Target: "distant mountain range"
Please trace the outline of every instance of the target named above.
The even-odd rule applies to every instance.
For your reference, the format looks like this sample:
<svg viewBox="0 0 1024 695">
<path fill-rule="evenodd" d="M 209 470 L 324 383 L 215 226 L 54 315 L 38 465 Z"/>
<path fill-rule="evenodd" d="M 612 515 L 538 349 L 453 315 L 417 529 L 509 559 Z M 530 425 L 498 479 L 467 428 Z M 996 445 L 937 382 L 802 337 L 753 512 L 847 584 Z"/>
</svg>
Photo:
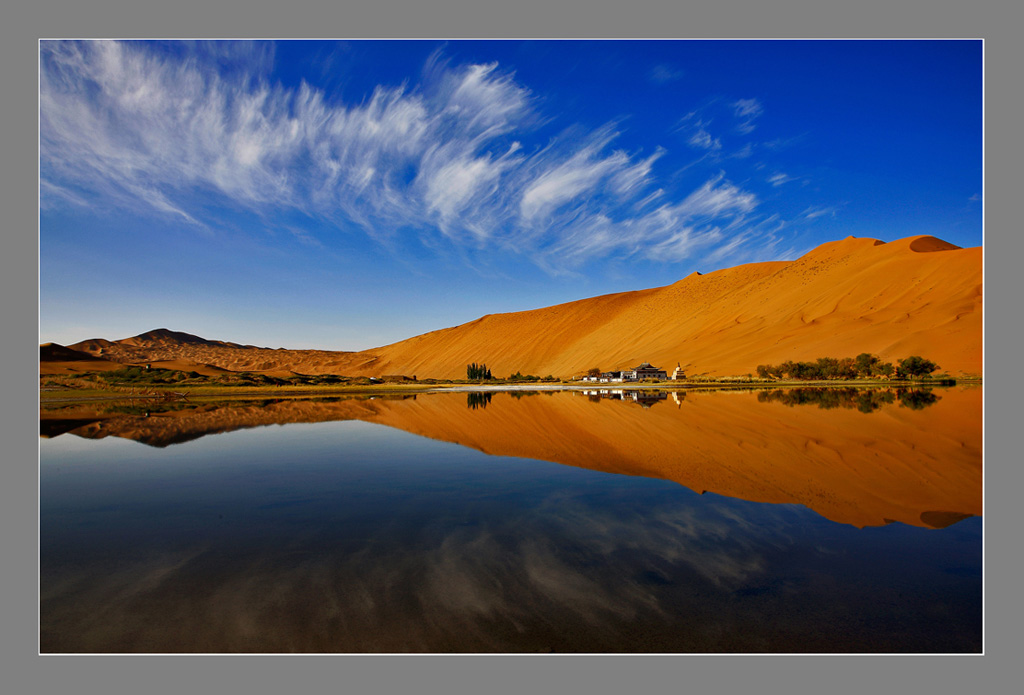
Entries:
<svg viewBox="0 0 1024 695">
<path fill-rule="evenodd" d="M 645 361 L 670 371 L 679 363 L 689 376 L 723 376 L 753 373 L 757 365 L 874 353 L 889 361 L 917 354 L 937 362 L 943 371 L 957 376 L 982 374 L 982 248 L 963 249 L 928 235 L 889 242 L 853 237 L 824 244 L 796 260 L 748 264 L 704 274 L 696 273 L 665 287 L 606 295 L 529 311 L 489 315 L 462 325 L 434 331 L 386 346 L 358 352 L 270 349 L 202 338 L 163 328 L 120 340 L 90 339 L 65 347 L 50 343 L 40 347 L 41 364 L 56 372 L 59 364 L 96 359 L 111 364 L 166 362 L 179 368 L 359 376 L 399 374 L 439 378 L 464 378 L 469 362 L 485 363 L 496 377 L 516 373 L 567 377 L 595 367 L 605 370 L 629 369 Z"/>
</svg>

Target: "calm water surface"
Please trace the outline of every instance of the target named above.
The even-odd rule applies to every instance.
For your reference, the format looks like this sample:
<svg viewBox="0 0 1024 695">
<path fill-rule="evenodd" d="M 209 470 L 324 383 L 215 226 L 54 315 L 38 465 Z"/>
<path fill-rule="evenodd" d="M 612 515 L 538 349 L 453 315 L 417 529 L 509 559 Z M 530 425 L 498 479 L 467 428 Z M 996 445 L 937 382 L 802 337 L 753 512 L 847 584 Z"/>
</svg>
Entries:
<svg viewBox="0 0 1024 695">
<path fill-rule="evenodd" d="M 331 399 L 197 404 L 166 412 L 130 404 L 84 414 L 81 408 L 44 411 L 40 447 L 40 647 L 45 652 L 675 652 L 980 652 L 982 645 L 980 393 L 950 389 L 931 396 L 832 394 L 823 400 L 786 393 L 681 394 L 639 403 L 629 393 L 441 394 L 394 400 Z"/>
</svg>

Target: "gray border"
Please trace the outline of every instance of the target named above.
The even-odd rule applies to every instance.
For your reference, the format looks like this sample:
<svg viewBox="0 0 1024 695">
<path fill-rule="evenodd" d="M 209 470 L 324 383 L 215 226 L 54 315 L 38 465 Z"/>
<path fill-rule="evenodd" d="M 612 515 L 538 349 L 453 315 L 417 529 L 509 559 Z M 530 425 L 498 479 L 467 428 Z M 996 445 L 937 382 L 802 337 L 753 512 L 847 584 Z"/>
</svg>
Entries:
<svg viewBox="0 0 1024 695">
<path fill-rule="evenodd" d="M 5 9 L 0 47 L 4 89 L 0 107 L 4 129 L 3 204 L 3 354 L 15 363 L 3 372 L 3 481 L 0 490 L 2 548 L 0 657 L 4 690 L 21 693 L 321 692 L 656 692 L 692 689 L 698 692 L 863 692 L 946 693 L 1006 691 L 1019 649 L 1011 627 L 1020 624 L 1020 601 L 1009 600 L 1011 584 L 1020 571 L 1020 552 L 1007 551 L 1017 528 L 1008 528 L 1005 514 L 1020 468 L 1007 440 L 997 440 L 1020 420 L 1009 404 L 1008 391 L 1021 380 L 1014 370 L 1003 371 L 1007 326 L 1021 326 L 1016 320 L 995 321 L 1017 296 L 1004 286 L 1021 243 L 1006 209 L 993 203 L 1019 194 L 1020 178 L 1011 178 L 1021 147 L 1009 128 L 1020 104 L 1019 55 L 1013 48 L 1022 13 L 1005 1 L 961 3 L 914 1 L 845 3 L 826 7 L 816 0 L 773 1 L 735 0 L 697 8 L 662 0 L 620 2 L 578 0 L 501 2 L 485 8 L 475 0 L 384 0 L 347 7 L 326 0 L 274 3 L 269 0 L 182 0 L 143 7 L 133 0 L 42 0 Z M 38 335 L 37 220 L 37 38 L 116 36 L 173 37 L 379 37 L 386 38 L 817 37 L 986 38 L 986 373 L 1001 375 L 986 394 L 986 657 L 69 657 L 37 657 L 36 435 L 37 347 L 30 336 Z"/>
</svg>

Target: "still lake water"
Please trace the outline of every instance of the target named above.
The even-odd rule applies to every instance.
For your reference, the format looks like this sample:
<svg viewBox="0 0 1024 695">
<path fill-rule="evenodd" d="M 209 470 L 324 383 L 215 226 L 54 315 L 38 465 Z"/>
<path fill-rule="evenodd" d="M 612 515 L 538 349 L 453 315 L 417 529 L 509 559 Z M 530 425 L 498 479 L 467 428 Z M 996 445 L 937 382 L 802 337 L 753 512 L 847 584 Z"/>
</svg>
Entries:
<svg viewBox="0 0 1024 695">
<path fill-rule="evenodd" d="M 950 388 L 924 392 L 812 390 L 667 394 L 647 401 L 627 392 L 445 393 L 402 398 L 285 399 L 141 407 L 140 403 L 46 408 L 41 414 L 40 469 L 40 649 L 43 653 L 416 652 L 814 653 L 981 652 L 982 643 L 981 388 Z"/>
</svg>

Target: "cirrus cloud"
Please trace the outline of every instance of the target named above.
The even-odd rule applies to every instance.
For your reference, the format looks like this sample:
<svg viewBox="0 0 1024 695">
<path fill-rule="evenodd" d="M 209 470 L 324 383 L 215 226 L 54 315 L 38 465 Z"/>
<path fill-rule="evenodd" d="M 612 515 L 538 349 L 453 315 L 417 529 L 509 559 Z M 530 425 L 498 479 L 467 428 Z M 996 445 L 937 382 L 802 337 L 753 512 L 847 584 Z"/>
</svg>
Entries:
<svg viewBox="0 0 1024 695">
<path fill-rule="evenodd" d="M 756 196 L 715 173 L 690 190 L 671 190 L 658 180 L 656 166 L 667 150 L 631 151 L 615 146 L 622 136 L 616 124 L 568 126 L 542 146 L 530 145 L 545 118 L 533 93 L 495 63 L 452 66 L 434 58 L 421 84 L 377 85 L 363 101 L 348 103 L 306 82 L 291 88 L 267 79 L 273 60 L 272 44 L 203 43 L 160 50 L 158 45 L 115 41 L 41 41 L 40 136 L 41 203 L 45 206 L 98 202 L 109 208 L 176 217 L 190 224 L 214 228 L 218 220 L 198 199 L 264 214 L 295 210 L 331 223 L 340 235 L 358 229 L 376 239 L 406 228 L 434 245 L 439 239 L 458 246 L 511 249 L 554 272 L 612 254 L 673 261 L 739 227 L 759 204 Z M 699 121 L 689 144 L 711 152 L 722 146 Z M 736 117 L 749 124 L 763 109 L 752 99 L 734 102 Z"/>
</svg>

